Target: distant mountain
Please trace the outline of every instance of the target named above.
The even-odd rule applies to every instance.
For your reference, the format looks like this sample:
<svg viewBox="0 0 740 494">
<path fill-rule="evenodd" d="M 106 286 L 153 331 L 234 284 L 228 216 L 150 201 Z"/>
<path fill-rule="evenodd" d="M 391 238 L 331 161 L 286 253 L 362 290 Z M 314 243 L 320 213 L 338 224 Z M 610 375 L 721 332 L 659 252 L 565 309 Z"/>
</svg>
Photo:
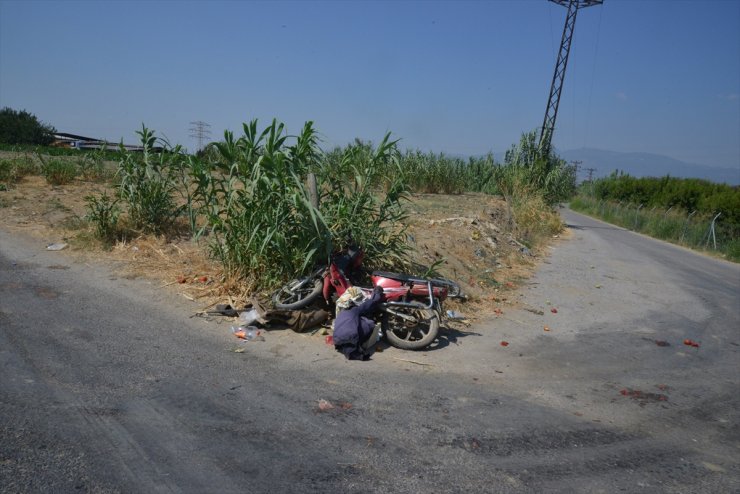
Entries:
<svg viewBox="0 0 740 494">
<path fill-rule="evenodd" d="M 595 168 L 594 178 L 607 176 L 615 170 L 620 170 L 634 177 L 652 176 L 657 177 L 668 175 L 681 178 L 700 178 L 719 183 L 727 183 L 731 185 L 740 185 L 740 168 L 728 168 L 702 165 L 684 162 L 662 155 L 648 153 L 608 151 L 590 148 L 577 149 L 557 152 L 560 157 L 567 161 L 583 161 L 580 165 L 579 181 L 587 178 L 586 168 Z"/>
</svg>

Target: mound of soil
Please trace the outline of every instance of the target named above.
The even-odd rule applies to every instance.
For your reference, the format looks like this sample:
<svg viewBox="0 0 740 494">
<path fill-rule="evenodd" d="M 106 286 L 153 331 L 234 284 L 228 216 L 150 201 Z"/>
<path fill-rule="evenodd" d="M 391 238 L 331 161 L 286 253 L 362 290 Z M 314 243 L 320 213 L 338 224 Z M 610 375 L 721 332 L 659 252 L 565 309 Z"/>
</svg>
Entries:
<svg viewBox="0 0 740 494">
<path fill-rule="evenodd" d="M 409 223 L 409 241 L 416 249 L 416 261 L 422 265 L 429 266 L 438 261 L 444 260 L 437 270 L 442 276 L 458 281 L 471 303 L 479 303 L 481 309 L 492 305 L 488 301 L 504 298 L 501 292 L 511 289 L 530 276 L 536 264 L 537 255 L 532 250 L 521 243 L 510 233 L 511 228 L 507 203 L 501 198 L 483 194 L 469 193 L 460 195 L 446 195 L 426 194 L 414 195 L 409 208 L 412 212 Z"/>
</svg>

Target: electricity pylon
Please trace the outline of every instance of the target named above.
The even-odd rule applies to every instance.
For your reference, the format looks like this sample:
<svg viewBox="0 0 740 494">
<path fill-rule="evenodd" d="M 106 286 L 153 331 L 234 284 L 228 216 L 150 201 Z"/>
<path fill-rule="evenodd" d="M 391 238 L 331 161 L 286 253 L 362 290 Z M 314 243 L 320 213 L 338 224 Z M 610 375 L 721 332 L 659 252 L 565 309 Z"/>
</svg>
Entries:
<svg viewBox="0 0 740 494">
<path fill-rule="evenodd" d="M 198 143 L 198 151 L 202 150 L 204 141 L 210 138 L 211 135 L 210 130 L 210 124 L 202 121 L 189 122 L 191 126 L 189 130 L 190 134 L 190 137 L 196 139 Z"/>
<path fill-rule="evenodd" d="M 550 148 L 556 120 L 561 93 L 568 61 L 569 53 L 577 15 L 579 9 L 595 5 L 603 4 L 603 0 L 549 0 L 553 2 L 568 8 L 561 41 L 560 48 L 551 85 L 549 97 L 545 115 L 540 135 L 540 139 L 539 146 L 544 152 L 548 152 Z"/>
</svg>

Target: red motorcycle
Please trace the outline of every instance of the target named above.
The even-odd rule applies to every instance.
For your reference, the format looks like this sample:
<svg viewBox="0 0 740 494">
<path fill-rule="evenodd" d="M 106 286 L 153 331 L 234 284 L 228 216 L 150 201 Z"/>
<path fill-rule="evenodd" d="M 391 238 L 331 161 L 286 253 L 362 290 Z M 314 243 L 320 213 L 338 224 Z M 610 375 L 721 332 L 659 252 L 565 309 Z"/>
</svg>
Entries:
<svg viewBox="0 0 740 494">
<path fill-rule="evenodd" d="M 378 309 L 378 317 L 385 336 L 390 344 L 402 349 L 417 350 L 424 348 L 433 342 L 438 334 L 442 313 L 442 303 L 447 297 L 462 298 L 460 287 L 454 282 L 444 279 L 425 279 L 397 273 L 375 271 L 370 274 L 371 288 L 360 287 L 367 296 L 371 296 L 375 286 L 383 287 L 385 300 Z M 292 281 L 277 291 L 273 296 L 273 306 L 278 309 L 293 310 L 306 307 L 322 297 L 328 304 L 332 304 L 350 287 L 355 285 L 353 281 L 360 271 L 364 254 L 361 249 L 349 249 L 331 255 L 329 266 L 320 268 L 308 276 Z"/>
</svg>

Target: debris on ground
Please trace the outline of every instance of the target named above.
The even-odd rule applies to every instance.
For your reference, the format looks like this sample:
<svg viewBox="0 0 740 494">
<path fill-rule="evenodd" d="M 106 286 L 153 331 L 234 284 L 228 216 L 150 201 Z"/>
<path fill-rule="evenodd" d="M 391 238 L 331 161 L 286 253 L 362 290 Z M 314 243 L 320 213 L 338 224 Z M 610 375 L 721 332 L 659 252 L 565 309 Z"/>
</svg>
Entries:
<svg viewBox="0 0 740 494">
<path fill-rule="evenodd" d="M 321 411 L 326 411 L 331 410 L 335 408 L 333 404 L 330 402 L 324 399 L 320 399 L 318 402 L 318 409 Z"/>
<path fill-rule="evenodd" d="M 660 347 L 667 347 L 671 346 L 670 343 L 664 340 L 655 340 L 655 344 Z"/>
<path fill-rule="evenodd" d="M 239 320 L 240 324 L 250 325 L 259 319 L 260 316 L 256 308 L 249 309 L 251 310 L 244 311 L 239 314 Z"/>
<path fill-rule="evenodd" d="M 396 360 L 404 362 L 411 363 L 422 366 L 433 366 L 433 364 L 418 361 L 407 359 L 400 358 L 396 357 L 393 357 L 394 360 Z"/>
<path fill-rule="evenodd" d="M 668 402 L 668 396 L 664 394 L 647 392 L 642 392 L 644 391 L 633 389 L 625 388 L 620 390 L 620 395 L 628 397 L 635 401 L 639 402 L 640 406 L 644 406 L 650 402 Z"/>
<path fill-rule="evenodd" d="M 220 315 L 230 317 L 235 317 L 239 316 L 239 311 L 235 309 L 229 304 L 217 304 L 214 309 L 206 312 L 206 314 L 213 315 Z"/>
<path fill-rule="evenodd" d="M 63 242 L 59 242 L 61 243 L 56 243 L 48 244 L 46 248 L 46 250 L 53 251 L 59 251 L 64 249 L 68 247 L 68 244 Z"/>
<path fill-rule="evenodd" d="M 550 309 L 551 313 L 555 314 L 559 312 L 558 311 L 556 307 L 555 309 L 554 307 Z"/>
<path fill-rule="evenodd" d="M 684 345 L 693 347 L 698 348 L 700 347 L 700 344 L 697 342 L 690 339 L 684 339 L 683 344 L 684 342 Z"/>
<path fill-rule="evenodd" d="M 327 412 L 332 410 L 343 411 L 347 411 L 352 410 L 353 406 L 350 402 L 342 401 L 336 402 L 335 404 L 325 399 L 319 399 L 317 408 L 319 412 Z"/>
<path fill-rule="evenodd" d="M 545 330 L 543 331 L 549 332 L 550 330 L 549 326 L 545 325 L 543 329 Z"/>
<path fill-rule="evenodd" d="M 234 335 L 238 338 L 248 341 L 265 341 L 264 337 L 261 330 L 254 326 L 242 326 L 232 326 L 231 329 Z"/>
<path fill-rule="evenodd" d="M 529 307 L 524 307 L 524 310 L 533 313 L 537 315 L 544 315 L 544 311 L 537 309 L 536 309 Z"/>
<path fill-rule="evenodd" d="M 448 310 L 446 313 L 447 317 L 451 319 L 466 319 L 466 317 L 460 313 L 456 311 L 452 310 Z"/>
<path fill-rule="evenodd" d="M 501 346 L 505 347 L 509 345 L 509 342 L 505 341 L 501 341 Z"/>
</svg>

